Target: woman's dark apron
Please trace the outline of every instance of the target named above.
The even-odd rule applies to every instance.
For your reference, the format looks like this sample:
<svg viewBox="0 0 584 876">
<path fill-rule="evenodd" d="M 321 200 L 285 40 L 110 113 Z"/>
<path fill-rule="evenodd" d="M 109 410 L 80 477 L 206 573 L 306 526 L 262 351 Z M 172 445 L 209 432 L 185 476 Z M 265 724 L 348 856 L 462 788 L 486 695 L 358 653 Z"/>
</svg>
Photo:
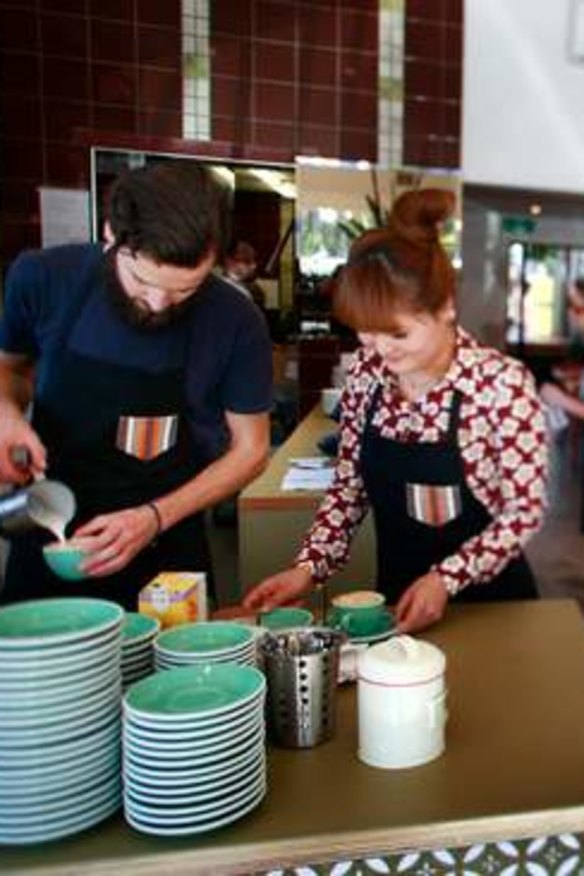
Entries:
<svg viewBox="0 0 584 876">
<path fill-rule="evenodd" d="M 492 520 L 491 515 L 472 493 L 465 481 L 464 464 L 457 440 L 457 434 L 462 396 L 456 390 L 453 394 L 448 431 L 445 440 L 437 443 L 400 442 L 383 437 L 372 421 L 381 393 L 380 385 L 375 392 L 367 412 L 361 454 L 361 468 L 364 484 L 373 512 L 376 532 L 377 550 L 378 589 L 386 594 L 389 604 L 395 603 L 411 583 L 431 570 L 432 566 L 454 553 L 469 539 L 481 533 Z M 466 587 L 453 599 L 457 601 L 474 602 L 538 598 L 534 577 L 523 555 L 513 558 L 492 581 Z"/>
<path fill-rule="evenodd" d="M 175 328 L 182 351 L 181 367 L 156 373 L 100 360 L 71 349 L 71 334 L 95 284 L 102 284 L 101 269 L 92 264 L 72 295 L 59 338 L 48 353 L 45 368 L 35 398 L 32 423 L 48 450 L 48 476 L 66 483 L 76 495 L 78 512 L 67 533 L 98 514 L 134 507 L 161 496 L 185 483 L 203 467 L 191 454 L 186 416 L 185 367 L 188 357 L 191 317 L 186 314 L 184 326 Z M 211 571 L 203 514 L 195 514 L 179 522 L 146 547 L 120 572 L 104 578 L 89 578 L 79 582 L 63 582 L 48 569 L 42 557 L 42 546 L 55 537 L 39 529 L 16 538 L 11 542 L 2 602 L 53 596 L 90 596 L 114 600 L 129 610 L 136 610 L 138 591 L 160 571 Z M 145 459 L 119 448 L 120 423 L 137 423 L 133 418 L 154 418 L 174 417 L 175 444 Z M 151 343 L 156 343 L 155 331 Z"/>
</svg>

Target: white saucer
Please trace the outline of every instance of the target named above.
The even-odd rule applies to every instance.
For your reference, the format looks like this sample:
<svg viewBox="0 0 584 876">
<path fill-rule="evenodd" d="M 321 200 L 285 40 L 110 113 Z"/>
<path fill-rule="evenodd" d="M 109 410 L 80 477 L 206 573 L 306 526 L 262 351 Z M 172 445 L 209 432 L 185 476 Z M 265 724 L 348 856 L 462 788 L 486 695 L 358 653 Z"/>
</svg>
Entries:
<svg viewBox="0 0 584 876">
<path fill-rule="evenodd" d="M 162 825 L 152 819 L 143 820 L 136 817 L 126 808 L 124 813 L 126 821 L 135 829 L 144 833 L 160 836 L 186 836 L 193 834 L 202 833 L 222 827 L 240 819 L 255 809 L 262 801 L 266 793 L 266 787 L 262 786 L 256 795 L 248 801 L 222 816 L 211 817 L 206 821 L 191 820 L 188 824 L 182 825 L 178 824 L 170 826 Z"/>
<path fill-rule="evenodd" d="M 383 641 L 389 638 L 397 633 L 396 626 L 377 634 L 365 636 L 355 636 L 348 639 L 349 643 L 356 644 L 371 644 Z"/>
</svg>

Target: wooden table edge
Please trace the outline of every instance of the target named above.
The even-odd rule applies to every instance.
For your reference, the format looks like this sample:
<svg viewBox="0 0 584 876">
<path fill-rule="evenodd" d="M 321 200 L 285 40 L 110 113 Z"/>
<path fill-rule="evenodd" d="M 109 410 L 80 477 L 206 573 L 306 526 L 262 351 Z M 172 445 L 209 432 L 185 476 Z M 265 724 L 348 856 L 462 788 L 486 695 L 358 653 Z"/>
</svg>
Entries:
<svg viewBox="0 0 584 876">
<path fill-rule="evenodd" d="M 4 876 L 14 876 L 25 873 L 31 876 L 77 876 L 82 869 L 85 876 L 117 876 L 121 871 L 126 876 L 210 876 L 233 876 L 342 860 L 350 860 L 448 848 L 457 848 L 486 843 L 551 836 L 581 831 L 584 820 L 584 805 L 562 809 L 485 817 L 408 827 L 382 828 L 337 834 L 328 834 L 241 845 L 228 845 L 220 849 L 191 848 L 135 857 L 123 856 L 106 860 L 78 860 L 74 862 L 4 871 Z"/>
</svg>

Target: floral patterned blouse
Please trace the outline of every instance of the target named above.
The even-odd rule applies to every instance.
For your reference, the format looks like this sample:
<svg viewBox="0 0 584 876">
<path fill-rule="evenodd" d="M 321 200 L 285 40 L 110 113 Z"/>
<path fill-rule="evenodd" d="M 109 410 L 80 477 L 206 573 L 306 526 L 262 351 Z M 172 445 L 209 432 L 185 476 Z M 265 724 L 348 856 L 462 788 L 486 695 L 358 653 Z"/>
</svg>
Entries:
<svg viewBox="0 0 584 876">
<path fill-rule="evenodd" d="M 458 437 L 468 488 L 488 511 L 493 521 L 479 534 L 470 538 L 455 552 L 432 568 L 440 574 L 451 596 L 469 584 L 480 585 L 497 575 L 511 559 L 517 556 L 530 536 L 541 526 L 546 503 L 547 439 L 543 414 L 531 374 L 520 362 L 479 344 L 464 330 L 458 327 L 455 357 L 446 375 L 421 398 L 409 402 L 400 395 L 396 377 L 387 370 L 378 354 L 361 347 L 354 355 L 343 394 L 339 452 L 333 483 L 323 500 L 295 562 L 310 564 L 315 581 L 324 581 L 347 561 L 351 539 L 369 507 L 360 472 L 361 442 L 368 406 L 378 384 L 383 386 L 371 423 L 387 438 L 405 442 L 435 442 L 445 440 L 455 389 L 462 393 Z"/>
</svg>

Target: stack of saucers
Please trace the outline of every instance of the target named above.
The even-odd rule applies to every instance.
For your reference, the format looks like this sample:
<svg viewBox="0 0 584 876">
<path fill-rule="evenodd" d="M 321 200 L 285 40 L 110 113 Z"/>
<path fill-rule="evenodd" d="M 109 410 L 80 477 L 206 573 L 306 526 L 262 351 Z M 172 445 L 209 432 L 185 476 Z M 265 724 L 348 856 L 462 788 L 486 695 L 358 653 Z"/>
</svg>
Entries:
<svg viewBox="0 0 584 876">
<path fill-rule="evenodd" d="M 125 694 L 123 728 L 123 767 L 125 816 L 129 824 L 142 832 L 158 835 L 176 836 L 200 833 L 224 826 L 246 815 L 260 803 L 266 793 L 266 764 L 264 707 L 266 683 L 263 674 L 253 667 L 231 664 L 174 668 L 137 683 Z"/>
<path fill-rule="evenodd" d="M 124 690 L 132 684 L 150 675 L 154 670 L 154 641 L 160 629 L 160 623 L 158 619 L 134 612 L 126 612 L 122 629 L 121 667 L 122 671 L 122 685 Z"/>
<path fill-rule="evenodd" d="M 255 661 L 255 634 L 250 628 L 234 622 L 212 621 L 186 624 L 162 632 L 155 641 L 155 664 L 157 669 L 167 669 L 177 666 L 228 663 L 235 663 L 253 665 Z"/>
<path fill-rule="evenodd" d="M 19 603 L 0 609 L 0 843 L 17 845 L 51 840 L 72 834 L 95 825 L 116 811 L 121 805 L 120 744 L 121 720 L 120 639 L 123 609 L 112 603 L 98 599 L 56 598 Z"/>
</svg>

